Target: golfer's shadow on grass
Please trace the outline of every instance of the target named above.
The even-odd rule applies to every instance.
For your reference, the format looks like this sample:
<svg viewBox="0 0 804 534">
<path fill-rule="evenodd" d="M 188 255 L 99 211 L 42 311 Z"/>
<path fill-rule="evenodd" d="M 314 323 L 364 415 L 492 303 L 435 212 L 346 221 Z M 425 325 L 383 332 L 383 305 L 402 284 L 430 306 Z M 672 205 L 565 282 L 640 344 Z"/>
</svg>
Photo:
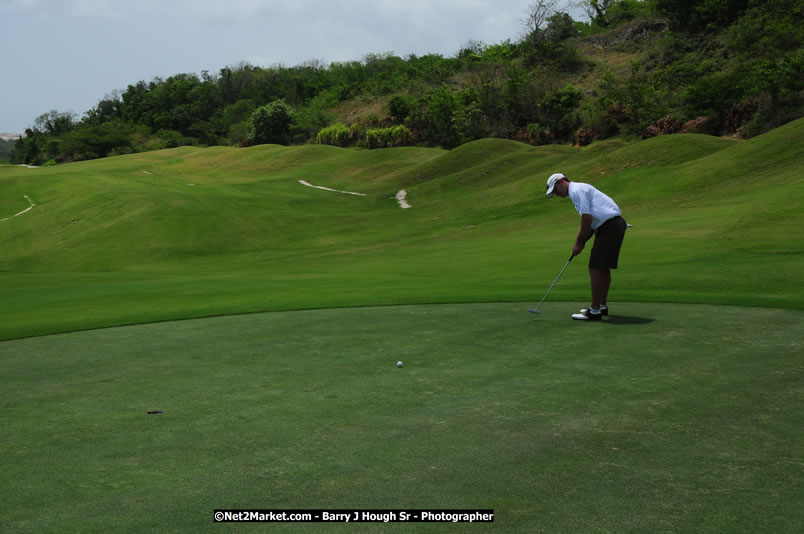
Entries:
<svg viewBox="0 0 804 534">
<path fill-rule="evenodd" d="M 656 319 L 639 317 L 628 316 L 624 316 L 610 315 L 604 322 L 608 324 L 617 325 L 642 325 L 652 323 Z"/>
</svg>

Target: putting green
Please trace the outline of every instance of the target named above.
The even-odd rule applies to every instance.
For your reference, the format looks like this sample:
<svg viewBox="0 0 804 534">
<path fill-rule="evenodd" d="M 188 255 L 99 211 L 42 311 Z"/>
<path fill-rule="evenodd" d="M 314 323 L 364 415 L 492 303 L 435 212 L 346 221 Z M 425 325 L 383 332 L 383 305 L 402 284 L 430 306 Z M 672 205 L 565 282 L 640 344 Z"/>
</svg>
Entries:
<svg viewBox="0 0 804 534">
<path fill-rule="evenodd" d="M 800 333 L 804 311 L 703 305 L 612 303 L 612 317 L 600 323 L 581 323 L 568 319 L 583 303 L 546 302 L 541 316 L 525 312 L 532 303 L 412 306 L 280 312 L 139 325 L 0 342 L 3 480 L 0 490 L 2 531 L 222 532 L 212 519 L 214 508 L 494 508 L 496 532 L 731 532 L 792 532 L 804 529 L 801 503 L 804 413 L 804 352 Z M 363 525 L 361 531 L 465 531 L 454 525 Z M 271 531 L 299 531 L 298 524 L 271 524 Z"/>
</svg>

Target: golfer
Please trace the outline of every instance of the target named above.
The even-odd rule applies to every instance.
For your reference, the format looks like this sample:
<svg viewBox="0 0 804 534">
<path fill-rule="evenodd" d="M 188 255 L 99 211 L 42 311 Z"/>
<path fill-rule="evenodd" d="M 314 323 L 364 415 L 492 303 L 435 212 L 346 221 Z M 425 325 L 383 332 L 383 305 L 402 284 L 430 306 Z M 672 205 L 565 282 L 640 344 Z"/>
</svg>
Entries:
<svg viewBox="0 0 804 534">
<path fill-rule="evenodd" d="M 555 194 L 562 198 L 569 196 L 576 209 L 581 216 L 579 232 L 572 249 L 573 257 L 579 255 L 584 248 L 586 241 L 595 235 L 595 239 L 590 256 L 589 265 L 592 299 L 591 306 L 571 316 L 577 320 L 601 320 L 602 316 L 608 315 L 607 298 L 611 280 L 611 269 L 617 269 L 619 254 L 627 226 L 620 209 L 612 199 L 589 184 L 568 181 L 564 174 L 556 173 L 548 177 L 546 197 L 551 198 Z"/>
</svg>

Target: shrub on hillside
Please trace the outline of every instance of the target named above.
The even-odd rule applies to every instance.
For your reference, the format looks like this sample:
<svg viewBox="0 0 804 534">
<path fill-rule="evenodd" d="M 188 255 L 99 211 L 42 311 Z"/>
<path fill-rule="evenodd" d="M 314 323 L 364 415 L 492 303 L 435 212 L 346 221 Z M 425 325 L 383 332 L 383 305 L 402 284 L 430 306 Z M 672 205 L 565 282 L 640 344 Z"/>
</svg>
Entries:
<svg viewBox="0 0 804 534">
<path fill-rule="evenodd" d="M 787 94 L 783 99 L 775 99 L 766 94 L 760 95 L 757 111 L 751 119 L 738 129 L 739 134 L 744 137 L 752 137 L 764 133 L 802 116 L 802 107 L 804 107 L 804 92 Z"/>
<path fill-rule="evenodd" d="M 336 124 L 323 129 L 317 134 L 316 141 L 320 144 L 324 144 L 341 147 L 347 147 L 355 142 L 354 132 L 354 128 L 351 128 L 341 123 L 336 123 Z"/>
<path fill-rule="evenodd" d="M 549 66 L 559 72 L 576 73 L 584 71 L 591 64 L 588 60 L 584 59 L 577 47 L 564 42 L 554 42 L 546 41 L 536 47 L 530 48 L 525 48 L 523 52 L 525 68 L 532 69 L 545 66 Z"/>
<path fill-rule="evenodd" d="M 241 122 L 231 125 L 228 130 L 227 135 L 227 140 L 230 145 L 244 147 L 248 146 L 248 140 L 251 130 L 251 123 L 250 119 L 246 119 Z"/>
<path fill-rule="evenodd" d="M 571 85 L 567 86 L 546 96 L 539 105 L 537 113 L 540 123 L 546 126 L 552 133 L 553 140 L 570 139 L 578 126 L 579 118 L 576 111 L 582 100 L 583 96 L 580 90 Z"/>
<path fill-rule="evenodd" d="M 395 146 L 406 146 L 412 144 L 412 133 L 406 126 L 402 125 L 398 125 L 391 128 L 392 132 L 392 138 Z"/>
<path fill-rule="evenodd" d="M 458 109 L 454 115 L 453 121 L 459 137 L 460 144 L 483 138 L 488 137 L 490 133 L 489 122 L 487 117 L 479 107 L 478 102 L 471 102 L 470 104 Z"/>
<path fill-rule="evenodd" d="M 576 133 L 576 143 L 580 146 L 585 146 L 589 144 L 594 140 L 596 133 L 594 129 L 589 127 L 581 127 Z"/>
<path fill-rule="evenodd" d="M 659 129 L 654 125 L 649 125 L 645 130 L 642 135 L 642 139 L 646 139 L 652 137 L 654 137 L 660 135 Z"/>
<path fill-rule="evenodd" d="M 370 149 L 395 147 L 411 145 L 413 136 L 411 132 L 405 125 L 399 125 L 388 128 L 370 129 L 366 131 L 366 146 Z"/>
<path fill-rule="evenodd" d="M 609 27 L 613 27 L 634 19 L 641 17 L 647 17 L 650 13 L 651 6 L 646 2 L 639 0 L 621 0 L 612 3 L 604 15 Z"/>
<path fill-rule="evenodd" d="M 738 132 L 742 126 L 752 118 L 758 110 L 760 100 L 758 96 L 736 103 L 727 114 L 724 127 L 724 132 L 728 134 Z"/>
<path fill-rule="evenodd" d="M 529 123 L 526 128 L 531 144 L 537 145 L 541 145 L 553 143 L 555 140 L 555 134 L 549 127 L 543 126 L 538 123 Z"/>
<path fill-rule="evenodd" d="M 611 72 L 606 72 L 598 89 L 600 105 L 606 108 L 606 131 L 616 124 L 617 129 L 629 134 L 641 134 L 660 117 L 667 114 L 668 110 L 662 101 L 663 95 L 646 82 L 640 62 L 636 61 L 631 64 L 631 75 L 627 78 L 619 78 Z"/>
<path fill-rule="evenodd" d="M 366 133 L 366 145 L 368 149 L 387 148 L 390 144 L 390 134 L 389 129 L 369 129 Z"/>
<path fill-rule="evenodd" d="M 711 121 L 709 117 L 704 116 L 700 116 L 696 118 L 685 123 L 681 129 L 681 133 L 703 133 L 707 134 L 711 132 L 711 128 L 710 125 Z"/>
<path fill-rule="evenodd" d="M 388 106 L 388 110 L 390 114 L 396 121 L 401 122 L 405 120 L 410 113 L 410 106 L 407 100 L 403 97 L 399 95 L 396 95 L 390 99 Z"/>
<path fill-rule="evenodd" d="M 729 114 L 736 110 L 743 114 L 750 108 L 739 110 L 742 105 L 760 94 L 768 94 L 774 100 L 803 88 L 799 69 L 786 60 L 768 61 L 745 63 L 729 72 L 720 72 L 698 79 L 682 93 L 682 100 L 688 116 L 710 116 L 709 133 L 715 134 L 732 133 L 736 128 L 731 130 L 727 124 Z"/>
<path fill-rule="evenodd" d="M 629 111 L 625 105 L 618 103 L 609 107 L 606 111 L 606 117 L 615 123 L 620 124 L 628 121 L 630 116 Z"/>
<path fill-rule="evenodd" d="M 659 131 L 661 135 L 672 134 L 678 133 L 681 129 L 683 125 L 681 121 L 672 115 L 668 114 L 658 120 L 655 124 Z"/>
<path fill-rule="evenodd" d="M 446 148 L 453 148 L 460 143 L 458 134 L 454 121 L 454 115 L 459 105 L 453 92 L 443 86 L 426 93 L 414 101 L 407 124 L 421 133 L 425 141 Z"/>
<path fill-rule="evenodd" d="M 665 135 L 679 133 L 683 127 L 683 123 L 678 119 L 672 115 L 669 114 L 657 120 L 654 124 L 648 126 L 642 134 L 643 139 L 660 135 Z"/>
<path fill-rule="evenodd" d="M 579 109 L 580 123 L 584 129 L 594 132 L 594 137 L 600 139 L 605 139 L 616 135 L 619 131 L 619 123 L 623 121 L 618 119 L 619 115 L 625 113 L 625 106 L 618 105 L 616 111 L 611 111 L 610 104 L 606 99 L 596 98 L 584 99 Z"/>
<path fill-rule="evenodd" d="M 518 128 L 511 133 L 508 138 L 512 140 L 528 144 L 532 144 L 527 128 Z"/>
</svg>

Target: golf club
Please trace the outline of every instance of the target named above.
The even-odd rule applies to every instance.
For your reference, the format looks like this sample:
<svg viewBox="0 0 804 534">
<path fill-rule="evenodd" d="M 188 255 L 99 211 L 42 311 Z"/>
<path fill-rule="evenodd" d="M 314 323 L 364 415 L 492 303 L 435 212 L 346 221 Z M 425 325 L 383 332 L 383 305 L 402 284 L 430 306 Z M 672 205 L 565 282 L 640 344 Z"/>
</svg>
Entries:
<svg viewBox="0 0 804 534">
<path fill-rule="evenodd" d="M 572 254 L 553 282 L 547 291 L 544 296 L 535 308 L 527 310 L 531 313 L 540 314 L 541 312 L 539 308 L 542 304 L 563 273 L 566 269 L 571 261 L 575 257 Z"/>
</svg>

